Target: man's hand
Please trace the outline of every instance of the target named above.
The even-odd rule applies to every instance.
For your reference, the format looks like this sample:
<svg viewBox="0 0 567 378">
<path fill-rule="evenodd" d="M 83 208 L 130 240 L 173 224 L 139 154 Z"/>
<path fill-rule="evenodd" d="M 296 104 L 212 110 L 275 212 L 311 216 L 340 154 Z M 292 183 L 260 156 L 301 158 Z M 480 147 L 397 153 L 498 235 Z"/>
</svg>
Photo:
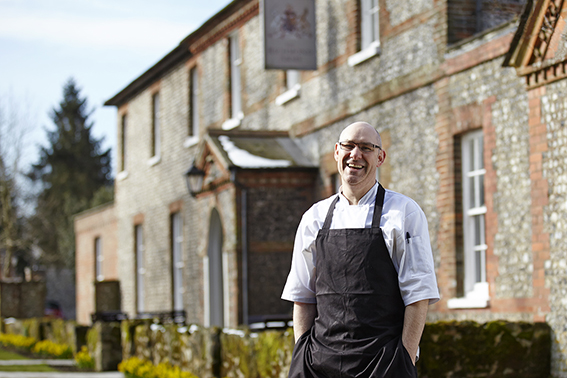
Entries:
<svg viewBox="0 0 567 378">
<path fill-rule="evenodd" d="M 402 342 L 409 354 L 412 360 L 412 363 L 415 365 L 418 348 L 425 324 L 426 317 L 429 303 L 429 300 L 423 300 L 406 306 L 404 320 L 402 335 Z"/>
<path fill-rule="evenodd" d="M 306 303 L 294 302 L 293 320 L 293 324 L 295 343 L 299 338 L 300 336 L 309 330 L 312 326 L 315 318 L 317 314 L 316 304 L 310 304 Z"/>
</svg>

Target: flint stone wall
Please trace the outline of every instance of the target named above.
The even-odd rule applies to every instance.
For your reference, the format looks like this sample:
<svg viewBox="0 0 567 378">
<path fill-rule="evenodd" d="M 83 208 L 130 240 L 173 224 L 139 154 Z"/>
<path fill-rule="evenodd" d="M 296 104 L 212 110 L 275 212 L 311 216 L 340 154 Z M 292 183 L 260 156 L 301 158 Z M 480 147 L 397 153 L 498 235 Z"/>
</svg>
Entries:
<svg viewBox="0 0 567 378">
<path fill-rule="evenodd" d="M 146 323 L 133 326 L 134 330 L 123 321 L 123 358 L 135 356 L 149 360 L 156 364 L 167 361 L 204 378 L 215 377 L 286 378 L 293 352 L 294 338 L 292 329 L 255 332 L 248 329 L 208 329 L 195 326 L 188 327 L 166 326 Z M 548 378 L 550 374 L 551 344 L 551 329 L 546 323 L 535 323 L 496 321 L 483 324 L 466 321 L 462 322 L 442 322 L 426 324 L 421 344 L 421 357 L 417 364 L 419 376 L 423 378 L 452 377 L 474 378 L 483 377 Z M 125 339 L 124 330 L 130 335 Z"/>
<path fill-rule="evenodd" d="M 551 84 L 546 87 L 546 92 L 542 99 L 542 122 L 547 125 L 547 140 L 548 150 L 543 157 L 544 177 L 548 180 L 549 186 L 548 206 L 544 206 L 544 223 L 545 231 L 550 233 L 549 238 L 550 247 L 549 258 L 545 263 L 545 282 L 550 291 L 549 296 L 550 313 L 546 315 L 546 320 L 552 328 L 556 342 L 553 343 L 553 353 L 554 357 L 552 370 L 555 375 L 562 377 L 567 377 L 567 317 L 567 256 L 565 252 L 567 248 L 567 241 L 564 237 L 567 233 L 567 163 L 565 157 L 567 153 L 567 129 L 566 125 L 567 113 L 567 81 L 563 80 Z"/>
<path fill-rule="evenodd" d="M 158 364 L 162 362 L 168 362 L 194 374 L 201 378 L 221 377 L 234 378 L 286 378 L 291 360 L 294 343 L 293 331 L 289 329 L 255 332 L 248 329 L 226 329 L 157 324 L 150 321 L 127 321 L 106 323 L 97 322 L 87 331 L 87 343 L 90 354 L 94 357 L 96 371 L 114 370 L 121 360 L 136 357 Z M 548 378 L 550 374 L 551 358 L 551 329 L 546 323 L 538 323 L 495 321 L 482 324 L 469 321 L 459 322 L 426 323 L 421 343 L 421 357 L 417 364 L 419 376 L 423 378 L 452 377 L 474 378 L 483 377 Z M 58 333 L 68 339 L 50 339 L 53 341 L 70 345 L 77 340 L 77 335 L 84 333 L 83 327 L 74 328 L 75 323 L 62 321 L 42 322 L 37 319 L 2 319 L 2 332 L 35 337 L 43 341 L 40 324 L 52 324 L 47 328 L 60 330 L 45 334 L 51 337 Z M 72 329 L 81 330 L 73 333 Z"/>
</svg>

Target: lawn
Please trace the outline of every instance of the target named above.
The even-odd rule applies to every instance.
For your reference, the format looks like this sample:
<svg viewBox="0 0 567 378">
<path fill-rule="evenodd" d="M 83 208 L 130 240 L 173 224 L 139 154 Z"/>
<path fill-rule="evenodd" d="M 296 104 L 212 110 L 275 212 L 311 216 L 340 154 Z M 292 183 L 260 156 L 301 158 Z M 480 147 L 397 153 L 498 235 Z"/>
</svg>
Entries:
<svg viewBox="0 0 567 378">
<path fill-rule="evenodd" d="M 7 366 L 3 365 L 0 365 L 0 371 L 9 372 L 53 372 L 58 371 L 45 364 L 40 365 L 11 365 Z M 0 360 L 27 360 L 29 359 L 17 353 L 0 348 Z"/>
<path fill-rule="evenodd" d="M 23 356 L 14 352 L 13 352 L 0 348 L 0 360 L 24 360 L 27 359 Z"/>
</svg>

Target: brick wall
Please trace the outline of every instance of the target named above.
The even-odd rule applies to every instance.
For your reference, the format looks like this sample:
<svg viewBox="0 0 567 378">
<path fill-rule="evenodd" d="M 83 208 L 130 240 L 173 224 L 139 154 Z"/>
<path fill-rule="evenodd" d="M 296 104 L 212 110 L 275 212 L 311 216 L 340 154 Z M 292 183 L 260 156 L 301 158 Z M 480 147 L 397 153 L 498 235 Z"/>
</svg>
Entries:
<svg viewBox="0 0 567 378">
<path fill-rule="evenodd" d="M 127 174 L 116 180 L 116 215 L 118 219 L 117 231 L 120 236 L 118 243 L 120 276 L 124 310 L 132 316 L 136 313 L 134 226 L 142 220 L 145 252 L 146 282 L 145 286 L 146 298 L 146 311 L 172 311 L 171 256 L 170 204 L 177 203 L 183 211 L 183 230 L 184 244 L 192 247 L 191 238 L 196 220 L 186 216 L 186 211 L 191 211 L 194 204 L 187 191 L 183 174 L 190 164 L 195 147 L 185 148 L 183 143 L 188 135 L 188 77 L 189 69 L 184 65 L 179 65 L 164 76 L 159 83 L 159 88 L 149 88 L 127 103 L 128 127 L 126 145 L 129 161 Z M 158 160 L 151 158 L 151 98 L 156 89 L 160 90 L 160 104 L 161 154 Z M 194 252 L 185 256 L 184 260 L 187 280 L 194 276 L 195 267 Z M 188 290 L 186 301 L 196 302 Z"/>
<path fill-rule="evenodd" d="M 274 182 L 270 185 L 252 185 L 247 191 L 248 246 L 249 316 L 280 315 L 286 315 L 291 317 L 292 309 L 291 303 L 280 299 L 281 293 L 286 280 L 291 261 L 294 237 L 302 215 L 313 203 L 315 172 L 288 172 L 271 173 L 267 172 L 263 174 L 256 173 L 256 178 L 250 175 L 250 181 L 260 179 Z M 292 181 L 300 184 L 292 185 Z"/>
<path fill-rule="evenodd" d="M 116 230 L 117 222 L 115 214 L 115 208 L 113 204 L 109 204 L 79 214 L 75 219 L 76 257 L 76 321 L 81 324 L 91 324 L 91 314 L 95 312 L 95 239 L 100 237 L 103 257 L 102 266 L 102 273 L 105 280 L 115 280 L 119 278 L 118 273 L 117 235 Z"/>
</svg>

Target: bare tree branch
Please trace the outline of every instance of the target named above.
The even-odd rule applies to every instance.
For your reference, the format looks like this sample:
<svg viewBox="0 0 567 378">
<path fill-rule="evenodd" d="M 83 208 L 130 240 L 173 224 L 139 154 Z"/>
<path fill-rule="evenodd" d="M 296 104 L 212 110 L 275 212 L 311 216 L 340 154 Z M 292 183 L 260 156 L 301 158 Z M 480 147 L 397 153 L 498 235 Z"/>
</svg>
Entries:
<svg viewBox="0 0 567 378">
<path fill-rule="evenodd" d="M 25 243 L 22 237 L 20 219 L 20 206 L 24 200 L 26 191 L 23 184 L 22 159 L 26 138 L 32 127 L 31 114 L 25 107 L 16 101 L 13 95 L 0 96 L 0 251 L 4 254 L 2 262 L 2 277 L 5 278 L 11 275 L 13 265 L 12 260 L 18 250 L 25 248 Z"/>
</svg>

